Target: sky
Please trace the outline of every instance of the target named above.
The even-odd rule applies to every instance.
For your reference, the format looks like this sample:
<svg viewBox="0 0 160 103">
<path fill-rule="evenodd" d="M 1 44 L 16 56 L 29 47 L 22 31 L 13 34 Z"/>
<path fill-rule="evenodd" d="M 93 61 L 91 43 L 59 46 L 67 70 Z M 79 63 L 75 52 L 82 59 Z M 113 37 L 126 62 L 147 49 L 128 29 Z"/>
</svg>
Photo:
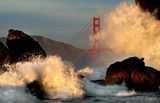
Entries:
<svg viewBox="0 0 160 103">
<path fill-rule="evenodd" d="M 106 14 L 113 9 L 120 3 L 125 1 L 129 2 L 133 2 L 135 0 L 0 0 L 0 36 L 2 37 L 7 36 L 9 28 L 10 29 L 14 29 L 23 31 L 28 34 L 31 35 L 38 35 L 46 37 L 51 39 L 68 43 L 69 40 L 77 33 L 91 20 L 93 16 L 100 16 L 100 17 Z M 81 43 L 73 44 L 83 48 L 83 46 L 85 42 Z M 88 41 L 88 37 L 82 37 L 83 40 L 87 39 L 86 42 Z"/>
</svg>

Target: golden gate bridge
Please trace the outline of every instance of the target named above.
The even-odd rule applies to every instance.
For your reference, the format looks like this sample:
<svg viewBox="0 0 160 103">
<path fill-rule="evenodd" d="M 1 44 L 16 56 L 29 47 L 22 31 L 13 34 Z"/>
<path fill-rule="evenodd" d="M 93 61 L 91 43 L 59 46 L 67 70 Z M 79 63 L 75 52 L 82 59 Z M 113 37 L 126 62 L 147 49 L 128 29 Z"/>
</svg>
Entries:
<svg viewBox="0 0 160 103">
<path fill-rule="evenodd" d="M 92 59 L 92 63 L 96 64 L 95 63 L 97 62 L 98 56 L 101 52 L 107 51 L 111 51 L 111 50 L 110 48 L 106 48 L 105 46 L 105 48 L 101 46 L 101 40 L 102 42 L 101 38 L 102 40 L 101 35 L 101 21 L 100 17 L 93 17 L 92 20 L 91 20 L 77 33 L 68 41 L 69 44 L 73 44 L 76 40 L 80 38 L 81 35 L 84 35 L 87 30 L 92 27 L 91 34 L 90 32 L 92 40 L 91 41 L 91 46 L 90 48 L 86 48 L 82 49 L 86 52 L 84 53 L 88 52 L 91 53 Z"/>
</svg>

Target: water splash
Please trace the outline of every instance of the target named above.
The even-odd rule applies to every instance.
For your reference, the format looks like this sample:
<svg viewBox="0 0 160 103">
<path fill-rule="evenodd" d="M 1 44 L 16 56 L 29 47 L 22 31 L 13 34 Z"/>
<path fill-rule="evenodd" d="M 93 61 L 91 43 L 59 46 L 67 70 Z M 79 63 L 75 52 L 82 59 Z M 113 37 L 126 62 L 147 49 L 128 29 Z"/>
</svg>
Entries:
<svg viewBox="0 0 160 103">
<path fill-rule="evenodd" d="M 8 72 L 4 72 L 4 73 L 0 75 L 0 86 L 3 87 L 5 86 L 24 87 L 26 83 L 30 83 L 36 80 L 40 80 L 44 88 L 47 92 L 51 99 L 52 98 L 75 98 L 83 96 L 84 93 L 82 87 L 81 81 L 78 77 L 78 75 L 74 68 L 71 64 L 67 62 L 63 62 L 60 57 L 55 56 L 51 56 L 53 57 L 48 57 L 45 59 L 35 59 L 29 62 L 20 62 L 14 65 L 12 65 L 8 66 Z"/>
<path fill-rule="evenodd" d="M 155 19 L 153 15 L 155 15 L 147 12 L 143 12 L 138 6 L 134 4 L 122 3 L 116 9 L 109 13 L 109 15 L 106 15 L 105 21 L 105 26 L 103 31 L 102 32 L 103 38 L 105 43 L 107 47 L 111 48 L 114 52 L 121 53 L 123 53 L 130 56 L 135 56 L 144 57 L 147 63 L 148 61 L 149 65 L 153 65 L 152 66 L 160 67 L 160 59 L 159 61 L 160 55 L 160 28 L 160 22 Z"/>
<path fill-rule="evenodd" d="M 73 66 L 68 63 L 64 63 L 60 58 L 55 57 L 51 57 L 47 59 L 46 59 L 42 65 L 41 66 L 43 70 L 42 83 L 44 86 L 46 90 L 52 97 L 61 98 L 68 98 L 79 97 L 83 96 L 83 92 L 81 82 L 76 73 L 74 70 Z"/>
</svg>

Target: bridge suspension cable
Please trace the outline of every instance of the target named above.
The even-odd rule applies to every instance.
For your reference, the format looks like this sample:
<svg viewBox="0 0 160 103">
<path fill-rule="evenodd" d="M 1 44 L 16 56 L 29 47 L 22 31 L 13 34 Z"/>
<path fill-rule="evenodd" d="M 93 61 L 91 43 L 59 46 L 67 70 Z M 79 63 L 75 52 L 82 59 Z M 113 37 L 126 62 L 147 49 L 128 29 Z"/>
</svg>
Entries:
<svg viewBox="0 0 160 103">
<path fill-rule="evenodd" d="M 91 27 L 92 21 L 91 19 L 83 28 L 70 39 L 67 41 L 69 44 L 73 44 L 78 38 L 81 38 L 79 37 L 85 34 L 85 33 L 88 29 L 89 28 Z"/>
</svg>

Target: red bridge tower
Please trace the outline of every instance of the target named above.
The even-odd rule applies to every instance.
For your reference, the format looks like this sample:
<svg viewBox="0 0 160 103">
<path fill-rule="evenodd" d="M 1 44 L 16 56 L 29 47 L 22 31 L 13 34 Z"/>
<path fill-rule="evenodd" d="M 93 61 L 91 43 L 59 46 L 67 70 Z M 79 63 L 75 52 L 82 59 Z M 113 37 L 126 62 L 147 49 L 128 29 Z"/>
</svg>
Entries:
<svg viewBox="0 0 160 103">
<path fill-rule="evenodd" d="M 100 23 L 101 25 L 100 21 L 100 17 L 93 17 L 92 26 L 92 45 L 91 43 L 92 47 L 91 48 L 85 49 L 88 53 L 88 51 L 91 52 L 92 54 L 92 62 L 95 63 L 96 63 L 97 59 L 97 53 L 98 55 L 100 51 L 101 52 L 103 50 L 105 50 L 101 48 L 100 45 L 101 45 L 100 38 Z"/>
</svg>

